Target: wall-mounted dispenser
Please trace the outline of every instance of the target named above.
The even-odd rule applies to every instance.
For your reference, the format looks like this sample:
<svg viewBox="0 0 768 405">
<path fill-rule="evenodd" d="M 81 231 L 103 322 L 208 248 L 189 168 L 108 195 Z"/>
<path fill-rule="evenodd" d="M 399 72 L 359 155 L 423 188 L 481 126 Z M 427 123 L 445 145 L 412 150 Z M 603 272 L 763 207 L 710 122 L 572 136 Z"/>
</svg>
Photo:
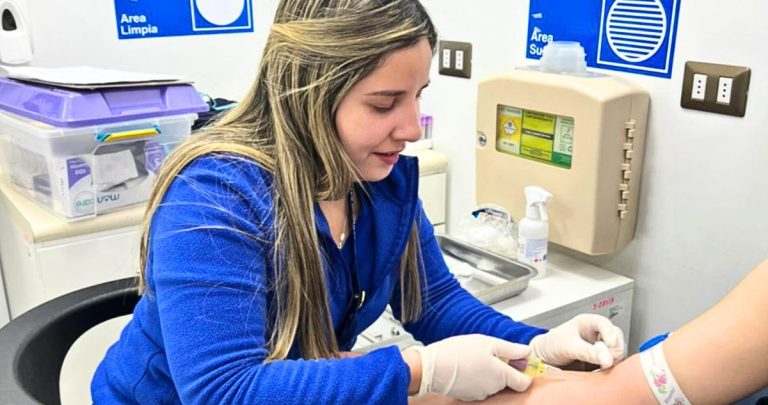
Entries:
<svg viewBox="0 0 768 405">
<path fill-rule="evenodd" d="M 549 206 L 549 242 L 591 255 L 608 254 L 620 250 L 634 237 L 649 101 L 648 92 L 620 77 L 586 71 L 584 52 L 578 43 L 565 44 L 554 42 L 545 47 L 540 66 L 515 69 L 481 80 L 478 87 L 476 160 L 477 170 L 477 204 L 495 203 L 509 210 L 515 218 L 522 218 L 526 212 L 524 190 L 529 185 L 541 186 L 553 194 L 554 198 Z"/>
<path fill-rule="evenodd" d="M 17 0 L 0 0 L 0 63 L 16 65 L 24 64 L 32 61 L 33 53 L 31 34 L 23 7 Z"/>
</svg>

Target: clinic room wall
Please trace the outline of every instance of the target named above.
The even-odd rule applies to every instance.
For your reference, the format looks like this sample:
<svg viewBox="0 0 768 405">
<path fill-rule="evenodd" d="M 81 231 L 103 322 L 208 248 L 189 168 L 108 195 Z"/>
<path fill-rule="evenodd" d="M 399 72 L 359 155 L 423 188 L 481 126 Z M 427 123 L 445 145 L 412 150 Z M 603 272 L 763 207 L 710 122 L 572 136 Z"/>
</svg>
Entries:
<svg viewBox="0 0 768 405">
<path fill-rule="evenodd" d="M 768 138 L 764 134 L 768 125 L 766 72 L 768 68 L 768 53 L 756 49 L 768 34 L 768 29 L 758 16 L 768 14 L 768 3 L 759 0 L 739 1 L 738 10 L 719 0 L 682 1 L 672 78 L 666 79 L 630 74 L 621 75 L 647 88 L 652 96 L 636 238 L 622 252 L 602 257 L 577 256 L 583 259 L 636 280 L 630 343 L 632 351 L 645 340 L 661 332 L 675 329 L 719 300 L 754 265 L 768 255 L 765 241 L 768 236 L 768 192 L 765 176 L 768 171 Z M 536 62 L 524 59 L 526 42 L 529 2 L 525 0 L 487 0 L 472 2 L 453 0 L 423 0 L 444 39 L 471 42 L 473 46 L 472 80 L 440 76 L 433 62 L 432 84 L 425 94 L 423 105 L 425 111 L 434 115 L 434 147 L 449 155 L 449 233 L 474 206 L 473 195 L 457 191 L 475 189 L 475 175 L 473 147 L 475 134 L 475 101 L 477 80 L 500 70 Z M 753 69 L 746 117 L 740 118 L 681 109 L 679 100 L 684 63 L 689 60 L 748 66 Z"/>
<path fill-rule="evenodd" d="M 87 65 L 97 67 L 155 73 L 163 73 L 181 75 L 193 81 L 198 89 L 213 96 L 236 100 L 242 98 L 249 90 L 252 79 L 256 74 L 259 60 L 277 4 L 276 0 L 252 0 L 253 7 L 254 31 L 250 33 L 166 37 L 119 40 L 115 20 L 115 2 L 111 0 L 14 0 L 23 6 L 30 21 L 35 58 L 29 65 L 49 67 Z"/>
<path fill-rule="evenodd" d="M 768 138 L 763 133 L 768 126 L 766 72 L 768 68 L 768 54 L 758 49 L 768 33 L 768 29 L 757 16 L 768 15 L 768 4 L 762 0 L 740 0 L 737 11 L 721 0 L 682 1 L 673 74 L 669 80 L 629 74 L 622 75 L 650 90 L 651 110 L 636 239 L 620 253 L 604 257 L 579 257 L 636 280 L 631 340 L 632 347 L 660 332 L 674 329 L 719 300 L 758 260 L 768 255 L 768 210 L 768 191 L 763 175 L 768 172 Z M 117 41 L 114 18 L 114 2 L 101 0 L 20 0 L 28 6 L 36 55 L 32 65 L 43 66 L 87 65 L 152 72 L 181 74 L 195 80 L 197 88 L 214 96 L 238 99 L 246 94 L 255 71 L 278 0 L 253 0 L 255 33 Z M 435 147 L 449 156 L 449 229 L 454 228 L 475 204 L 473 194 L 460 191 L 475 189 L 474 147 L 476 80 L 505 69 L 534 62 L 524 59 L 527 30 L 528 0 L 422 0 L 434 19 L 442 39 L 472 42 L 473 46 L 473 72 L 470 80 L 437 75 L 436 61 L 433 65 L 432 84 L 423 97 L 423 111 L 436 116 L 433 130 Z M 753 70 L 746 117 L 740 118 L 680 109 L 679 102 L 683 67 L 687 60 L 750 66 Z"/>
</svg>

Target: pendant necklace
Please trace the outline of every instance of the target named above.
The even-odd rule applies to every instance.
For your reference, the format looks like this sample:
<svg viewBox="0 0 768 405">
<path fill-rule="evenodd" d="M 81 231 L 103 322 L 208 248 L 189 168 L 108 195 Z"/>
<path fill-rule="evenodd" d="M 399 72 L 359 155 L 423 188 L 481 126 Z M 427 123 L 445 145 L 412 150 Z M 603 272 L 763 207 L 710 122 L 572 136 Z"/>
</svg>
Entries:
<svg viewBox="0 0 768 405">
<path fill-rule="evenodd" d="M 337 244 L 337 249 L 342 249 L 347 236 L 346 233 L 346 229 L 349 222 L 348 216 L 353 216 L 352 221 L 354 227 L 354 213 L 355 213 L 353 196 L 352 195 L 352 191 L 350 191 L 348 199 L 347 215 L 345 217 L 345 228 L 342 232 L 339 237 L 339 241 Z"/>
</svg>

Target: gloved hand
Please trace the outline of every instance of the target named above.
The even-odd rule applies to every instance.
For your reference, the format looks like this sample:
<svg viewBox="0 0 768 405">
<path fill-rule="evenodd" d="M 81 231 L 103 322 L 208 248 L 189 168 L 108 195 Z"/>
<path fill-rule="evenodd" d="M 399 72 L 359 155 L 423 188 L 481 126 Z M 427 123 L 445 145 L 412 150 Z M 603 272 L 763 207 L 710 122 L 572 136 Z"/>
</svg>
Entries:
<svg viewBox="0 0 768 405">
<path fill-rule="evenodd" d="M 481 400 L 508 387 L 516 391 L 524 391 L 531 385 L 532 379 L 509 365 L 506 361 L 527 358 L 530 352 L 530 347 L 483 335 L 474 334 L 451 337 L 424 347 L 413 347 L 421 354 L 421 382 L 419 394 L 432 392 L 450 396 L 466 401 Z"/>
<path fill-rule="evenodd" d="M 599 365 L 603 369 L 610 368 L 625 355 L 625 348 L 623 332 L 608 319 L 602 316 L 593 314 L 581 314 L 543 334 L 535 337 L 530 342 L 531 350 L 546 363 L 557 366 L 567 365 L 577 360 Z"/>
</svg>

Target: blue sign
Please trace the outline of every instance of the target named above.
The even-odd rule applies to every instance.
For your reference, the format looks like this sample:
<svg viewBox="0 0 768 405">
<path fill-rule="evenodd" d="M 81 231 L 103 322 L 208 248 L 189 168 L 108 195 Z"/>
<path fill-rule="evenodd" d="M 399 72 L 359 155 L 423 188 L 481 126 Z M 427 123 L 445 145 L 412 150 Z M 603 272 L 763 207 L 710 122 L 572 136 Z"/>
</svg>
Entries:
<svg viewBox="0 0 768 405">
<path fill-rule="evenodd" d="M 526 56 L 530 59 L 540 59 L 543 47 L 551 41 L 577 41 L 585 48 L 587 66 L 667 78 L 671 77 L 680 5 L 680 0 L 530 0 L 530 10 Z"/>
<path fill-rule="evenodd" d="M 115 9 L 118 35 L 118 39 L 126 39 L 230 33 L 253 32 L 252 0 L 115 0 Z"/>
</svg>

